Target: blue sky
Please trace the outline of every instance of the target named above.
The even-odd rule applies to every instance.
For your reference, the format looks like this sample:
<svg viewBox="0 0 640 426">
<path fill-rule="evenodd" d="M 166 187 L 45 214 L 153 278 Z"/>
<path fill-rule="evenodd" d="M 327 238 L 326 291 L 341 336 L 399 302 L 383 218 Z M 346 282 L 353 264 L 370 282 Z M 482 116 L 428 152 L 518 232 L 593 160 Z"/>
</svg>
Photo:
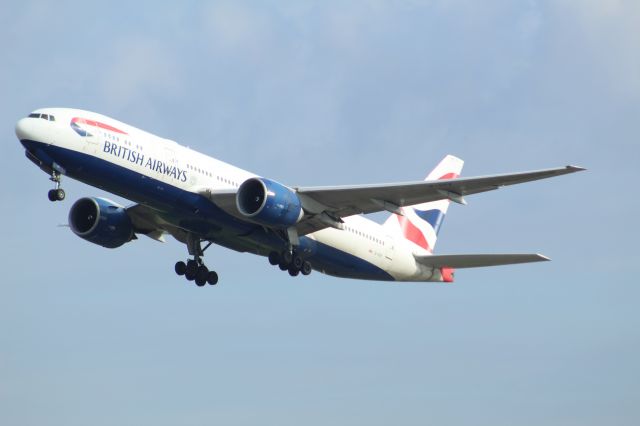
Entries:
<svg viewBox="0 0 640 426">
<path fill-rule="evenodd" d="M 640 3 L 633 1 L 415 1 L 399 2 L 172 2 L 5 2 L 0 13 L 2 170 L 3 228 L 0 289 L 0 425 L 190 425 L 315 424 L 636 425 L 640 420 L 639 328 L 637 262 L 640 108 Z M 542 252 L 555 260 L 545 264 L 458 271 L 456 285 L 395 285 L 335 279 L 317 273 L 292 280 L 260 258 L 215 247 L 207 251 L 207 263 L 219 271 L 221 285 L 200 289 L 173 275 L 173 262 L 185 257 L 185 248 L 173 240 L 163 245 L 144 238 L 112 251 L 84 242 L 62 226 L 73 199 L 106 193 L 67 179 L 67 202 L 52 204 L 46 199 L 47 176 L 27 161 L 13 131 L 14 123 L 36 107 L 69 106 L 100 112 L 292 186 L 419 180 L 448 152 L 465 159 L 465 176 L 578 164 L 590 171 L 471 197 L 467 207 L 452 205 L 440 235 L 438 252 Z"/>
</svg>

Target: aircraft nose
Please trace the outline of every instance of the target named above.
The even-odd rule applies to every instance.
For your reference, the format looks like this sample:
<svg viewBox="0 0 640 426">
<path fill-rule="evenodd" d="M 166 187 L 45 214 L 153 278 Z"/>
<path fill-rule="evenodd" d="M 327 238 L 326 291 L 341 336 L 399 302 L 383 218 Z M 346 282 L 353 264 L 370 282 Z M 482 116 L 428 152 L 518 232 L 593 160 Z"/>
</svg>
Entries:
<svg viewBox="0 0 640 426">
<path fill-rule="evenodd" d="M 31 120 L 27 118 L 22 118 L 16 123 L 15 130 L 16 135 L 20 141 L 27 140 L 25 139 L 30 139 L 31 130 L 31 126 L 30 124 Z"/>
</svg>

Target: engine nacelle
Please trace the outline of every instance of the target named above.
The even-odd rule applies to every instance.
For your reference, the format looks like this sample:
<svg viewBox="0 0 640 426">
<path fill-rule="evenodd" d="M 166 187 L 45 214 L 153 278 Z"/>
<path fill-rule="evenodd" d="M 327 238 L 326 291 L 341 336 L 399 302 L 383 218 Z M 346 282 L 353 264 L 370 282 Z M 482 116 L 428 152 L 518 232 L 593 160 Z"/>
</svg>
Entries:
<svg viewBox="0 0 640 426">
<path fill-rule="evenodd" d="M 263 178 L 250 178 L 240 185 L 236 197 L 236 205 L 240 213 L 252 221 L 261 224 L 273 227 L 285 228 L 293 225 L 303 218 L 304 214 L 302 208 L 301 201 L 293 190 L 279 183 Z"/>
<path fill-rule="evenodd" d="M 90 197 L 80 199 L 74 203 L 70 210 L 68 219 L 71 230 L 78 236 L 86 240 L 107 248 L 117 248 L 130 241 L 134 236 L 133 226 L 130 218 L 123 207 L 118 205 L 111 201 L 106 199 Z"/>
</svg>

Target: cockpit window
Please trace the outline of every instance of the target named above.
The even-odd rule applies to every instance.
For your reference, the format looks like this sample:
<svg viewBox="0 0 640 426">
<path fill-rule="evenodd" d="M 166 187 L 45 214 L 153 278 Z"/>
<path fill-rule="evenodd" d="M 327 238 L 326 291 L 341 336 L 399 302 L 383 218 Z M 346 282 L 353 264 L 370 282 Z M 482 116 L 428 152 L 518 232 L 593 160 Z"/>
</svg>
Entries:
<svg viewBox="0 0 640 426">
<path fill-rule="evenodd" d="M 47 114 L 33 113 L 31 113 L 27 116 L 30 118 L 39 118 L 50 121 L 55 121 L 55 116 Z"/>
</svg>

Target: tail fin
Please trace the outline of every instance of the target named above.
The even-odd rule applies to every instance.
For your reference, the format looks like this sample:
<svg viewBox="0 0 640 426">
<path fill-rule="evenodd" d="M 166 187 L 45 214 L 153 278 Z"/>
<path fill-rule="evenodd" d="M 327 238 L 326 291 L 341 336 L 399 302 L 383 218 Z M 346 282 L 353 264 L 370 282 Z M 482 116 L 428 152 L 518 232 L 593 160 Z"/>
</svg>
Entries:
<svg viewBox="0 0 640 426">
<path fill-rule="evenodd" d="M 393 214 L 386 221 L 383 226 L 390 235 L 402 235 L 403 237 L 429 253 L 433 252 L 437 240 L 437 236 L 450 203 L 450 201 L 445 199 L 401 208 L 403 216 Z M 464 163 L 463 160 L 451 155 L 447 155 L 424 180 L 437 180 L 457 178 L 460 174 Z"/>
</svg>

